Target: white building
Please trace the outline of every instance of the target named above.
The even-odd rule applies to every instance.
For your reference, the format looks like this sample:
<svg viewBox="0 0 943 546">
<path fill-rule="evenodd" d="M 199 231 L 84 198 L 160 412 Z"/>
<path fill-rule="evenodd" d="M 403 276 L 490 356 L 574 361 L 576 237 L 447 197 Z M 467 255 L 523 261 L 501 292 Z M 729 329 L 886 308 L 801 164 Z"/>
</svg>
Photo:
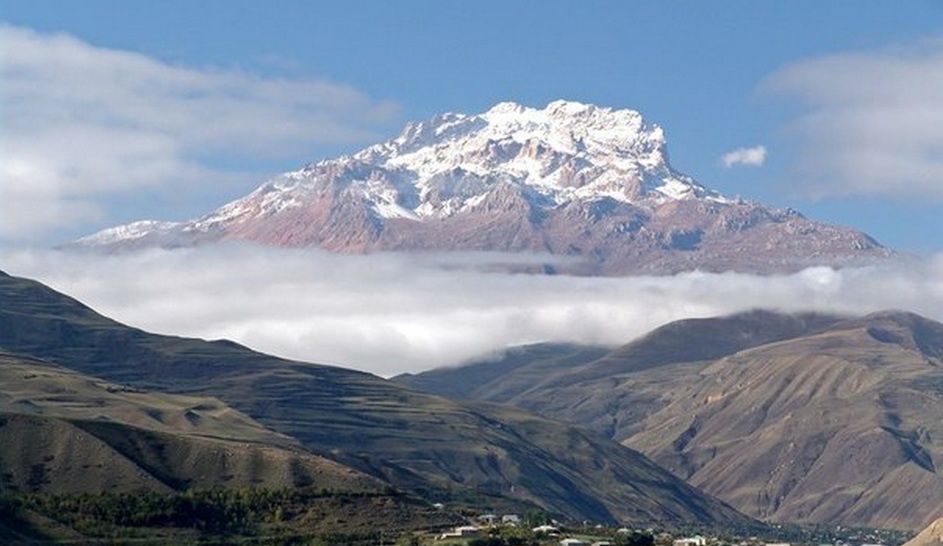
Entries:
<svg viewBox="0 0 943 546">
<path fill-rule="evenodd" d="M 706 546 L 706 538 L 699 535 L 694 535 L 696 536 L 674 540 L 673 545 L 676 546 Z"/>
<path fill-rule="evenodd" d="M 461 537 L 477 537 L 480 533 L 480 529 L 475 526 L 460 526 L 455 529 L 455 532 Z"/>
<path fill-rule="evenodd" d="M 475 526 L 458 526 L 453 531 L 445 533 L 438 537 L 442 540 L 452 538 L 472 538 L 480 536 L 480 529 Z"/>
<path fill-rule="evenodd" d="M 589 543 L 580 539 L 572 538 L 567 538 L 560 541 L 560 546 L 589 546 Z"/>
<path fill-rule="evenodd" d="M 506 514 L 502 516 L 502 523 L 507 524 L 513 525 L 517 525 L 521 523 L 521 518 L 516 514 Z"/>
<path fill-rule="evenodd" d="M 534 533 L 545 533 L 549 535 L 559 534 L 559 528 L 549 525 L 542 525 L 533 528 L 532 531 Z"/>
</svg>

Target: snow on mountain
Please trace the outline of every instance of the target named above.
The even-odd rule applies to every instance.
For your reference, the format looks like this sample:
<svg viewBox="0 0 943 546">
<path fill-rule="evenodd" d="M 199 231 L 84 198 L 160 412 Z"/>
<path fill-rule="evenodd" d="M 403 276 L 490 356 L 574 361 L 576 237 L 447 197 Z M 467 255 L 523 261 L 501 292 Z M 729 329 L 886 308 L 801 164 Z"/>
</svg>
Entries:
<svg viewBox="0 0 943 546">
<path fill-rule="evenodd" d="M 597 263 L 589 272 L 619 273 L 640 271 L 665 272 L 694 268 L 739 269 L 738 259 L 757 261 L 757 257 L 740 257 L 731 242 L 749 246 L 765 245 L 765 254 L 781 249 L 783 256 L 772 256 L 768 267 L 761 262 L 748 264 L 744 269 L 775 270 L 794 268 L 803 263 L 849 263 L 864 254 L 888 253 L 864 234 L 811 222 L 794 211 L 767 208 L 754 203 L 725 197 L 670 167 L 664 131 L 634 110 L 608 108 L 568 101 L 554 101 L 541 110 L 506 101 L 477 116 L 451 113 L 408 125 L 399 136 L 351 155 L 320 161 L 269 180 L 252 193 L 194 221 L 178 223 L 145 221 L 107 230 L 78 241 L 81 246 L 129 247 L 155 245 L 187 245 L 226 239 L 241 239 L 282 246 L 316 246 L 342 252 L 381 250 L 479 250 L 534 251 L 583 256 Z"/>
<path fill-rule="evenodd" d="M 444 173 L 461 172 L 479 177 L 502 176 L 518 184 L 532 187 L 557 205 L 571 200 L 607 197 L 626 202 L 650 199 L 658 201 L 694 197 L 723 200 L 721 196 L 698 185 L 690 178 L 673 171 L 668 163 L 664 131 L 656 125 L 647 125 L 639 113 L 631 110 L 614 110 L 575 102 L 557 101 L 540 110 L 509 102 L 501 103 L 481 115 L 447 114 L 426 122 L 411 125 L 396 139 L 367 149 L 352 157 L 357 160 L 414 173 L 421 203 L 412 213 L 418 217 L 450 214 L 476 197 L 457 196 L 457 208 L 430 206 L 423 199 L 432 193 L 433 180 Z"/>
<path fill-rule="evenodd" d="M 144 238 L 151 235 L 156 232 L 168 232 L 180 225 L 179 223 L 150 220 L 143 220 L 128 224 L 105 229 L 79 240 L 91 246 L 96 245 L 110 245 Z"/>
<path fill-rule="evenodd" d="M 226 206 L 198 223 L 205 228 L 249 214 L 262 214 L 305 205 L 305 196 L 324 182 L 324 173 L 345 164 L 358 165 L 361 172 L 354 172 L 348 181 L 359 189 L 376 214 L 384 218 L 419 219 L 450 216 L 477 206 L 496 181 L 534 190 L 544 206 L 556 206 L 566 202 L 607 197 L 627 203 L 646 202 L 660 203 L 670 199 L 701 198 L 725 203 L 726 199 L 669 167 L 664 132 L 658 125 L 647 125 L 638 111 L 603 108 L 569 101 L 554 101 L 541 111 L 510 102 L 501 103 L 481 115 L 445 114 L 424 122 L 409 124 L 398 137 L 349 156 L 322 161 L 270 181 L 249 197 Z M 382 169 L 387 176 L 380 176 L 366 167 Z M 443 179 L 459 181 L 453 185 Z"/>
</svg>

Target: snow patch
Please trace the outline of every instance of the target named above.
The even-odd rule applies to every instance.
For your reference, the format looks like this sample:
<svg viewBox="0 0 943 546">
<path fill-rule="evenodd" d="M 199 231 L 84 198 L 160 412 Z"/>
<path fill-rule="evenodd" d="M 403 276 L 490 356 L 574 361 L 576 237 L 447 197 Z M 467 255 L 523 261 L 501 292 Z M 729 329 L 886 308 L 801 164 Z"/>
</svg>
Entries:
<svg viewBox="0 0 943 546">
<path fill-rule="evenodd" d="M 111 244 L 116 242 L 136 240 L 156 232 L 165 232 L 170 231 L 182 224 L 174 222 L 167 222 L 152 220 L 144 220 L 111 228 L 105 229 L 80 239 L 76 243 L 80 245 L 94 246 Z"/>
</svg>

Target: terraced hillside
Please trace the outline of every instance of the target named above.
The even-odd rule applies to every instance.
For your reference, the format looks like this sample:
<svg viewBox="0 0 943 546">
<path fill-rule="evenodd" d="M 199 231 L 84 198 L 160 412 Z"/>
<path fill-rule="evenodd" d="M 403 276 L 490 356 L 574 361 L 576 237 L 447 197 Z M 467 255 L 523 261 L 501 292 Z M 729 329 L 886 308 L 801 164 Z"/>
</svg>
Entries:
<svg viewBox="0 0 943 546">
<path fill-rule="evenodd" d="M 0 492 L 78 493 L 83 492 L 117 492 L 144 489 L 169 492 L 191 488 L 250 486 L 272 488 L 309 486 L 355 492 L 383 490 L 382 482 L 301 448 L 295 440 L 268 429 L 216 399 L 192 397 L 142 391 L 113 384 L 45 362 L 0 352 L 0 473 Z"/>
</svg>

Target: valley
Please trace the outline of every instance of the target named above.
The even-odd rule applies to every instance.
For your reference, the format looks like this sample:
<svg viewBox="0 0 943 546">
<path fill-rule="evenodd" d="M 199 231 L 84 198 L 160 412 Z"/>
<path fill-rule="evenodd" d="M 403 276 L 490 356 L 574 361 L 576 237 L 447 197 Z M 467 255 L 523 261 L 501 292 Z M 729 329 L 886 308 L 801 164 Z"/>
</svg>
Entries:
<svg viewBox="0 0 943 546">
<path fill-rule="evenodd" d="M 503 507 L 508 510 L 537 510 L 576 520 L 699 525 L 707 527 L 752 526 L 760 524 L 680 480 L 639 453 L 585 429 L 559 423 L 511 407 L 482 403 L 459 403 L 403 387 L 371 375 L 335 367 L 288 361 L 253 352 L 236 344 L 154 335 L 111 321 L 78 302 L 30 280 L 0 274 L 0 345 L 4 352 L 3 412 L 2 489 L 12 494 L 106 493 L 142 490 L 170 493 L 221 487 L 292 488 L 327 490 L 359 495 L 393 490 L 456 507 Z M 87 458 L 68 456 L 73 450 Z"/>
</svg>

